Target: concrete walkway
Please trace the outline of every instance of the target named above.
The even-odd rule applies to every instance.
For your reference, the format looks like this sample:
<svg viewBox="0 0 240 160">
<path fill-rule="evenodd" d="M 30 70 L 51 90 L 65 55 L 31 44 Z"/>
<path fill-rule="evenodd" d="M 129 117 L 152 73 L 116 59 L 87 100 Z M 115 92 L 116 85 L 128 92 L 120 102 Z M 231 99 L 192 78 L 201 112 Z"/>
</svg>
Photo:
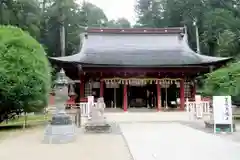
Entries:
<svg viewBox="0 0 240 160">
<path fill-rule="evenodd" d="M 177 123 L 136 123 L 134 124 L 121 124 L 120 127 L 127 142 L 130 150 L 134 159 L 135 160 L 178 160 L 182 159 L 187 160 L 227 160 L 225 159 L 234 160 L 240 160 L 240 145 L 233 142 L 221 138 L 214 135 L 208 134 L 182 125 Z"/>
</svg>

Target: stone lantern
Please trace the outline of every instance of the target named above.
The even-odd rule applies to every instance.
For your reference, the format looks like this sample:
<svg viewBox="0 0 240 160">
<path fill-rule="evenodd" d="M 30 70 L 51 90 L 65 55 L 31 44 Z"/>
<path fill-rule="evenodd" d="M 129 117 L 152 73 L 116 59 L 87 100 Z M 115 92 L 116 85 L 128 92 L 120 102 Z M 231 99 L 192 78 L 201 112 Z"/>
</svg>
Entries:
<svg viewBox="0 0 240 160">
<path fill-rule="evenodd" d="M 65 108 L 65 103 L 68 99 L 68 91 L 69 79 L 65 74 L 64 70 L 62 68 L 61 71 L 58 73 L 57 78 L 54 84 L 54 89 L 56 102 L 56 110 L 52 117 L 52 118 L 50 122 L 47 126 L 45 130 L 44 138 L 43 142 L 46 143 L 68 143 L 74 141 L 76 138 L 76 126 L 71 117 L 66 113 Z"/>
</svg>

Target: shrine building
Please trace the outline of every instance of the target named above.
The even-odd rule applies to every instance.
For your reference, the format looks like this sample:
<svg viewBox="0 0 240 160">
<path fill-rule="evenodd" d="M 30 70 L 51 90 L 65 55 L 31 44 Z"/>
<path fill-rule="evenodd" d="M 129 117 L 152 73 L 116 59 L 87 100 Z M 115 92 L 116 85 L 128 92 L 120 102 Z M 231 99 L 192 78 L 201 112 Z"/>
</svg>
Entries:
<svg viewBox="0 0 240 160">
<path fill-rule="evenodd" d="M 232 58 L 212 57 L 196 53 L 189 47 L 185 28 L 165 28 L 111 29 L 90 28 L 82 35 L 82 42 L 80 52 L 74 55 L 62 57 L 51 57 L 50 60 L 52 64 L 64 69 L 67 76 L 73 80 L 81 80 L 74 86 L 77 96 L 76 101 L 85 102 L 87 97 L 92 95 L 96 98 L 103 97 L 107 107 L 117 108 L 121 108 L 125 111 L 132 107 L 147 107 L 151 105 L 159 111 L 168 107 L 184 109 L 185 99 L 194 97 L 196 92 L 196 87 L 195 80 L 197 76 L 210 72 L 226 64 Z"/>
</svg>

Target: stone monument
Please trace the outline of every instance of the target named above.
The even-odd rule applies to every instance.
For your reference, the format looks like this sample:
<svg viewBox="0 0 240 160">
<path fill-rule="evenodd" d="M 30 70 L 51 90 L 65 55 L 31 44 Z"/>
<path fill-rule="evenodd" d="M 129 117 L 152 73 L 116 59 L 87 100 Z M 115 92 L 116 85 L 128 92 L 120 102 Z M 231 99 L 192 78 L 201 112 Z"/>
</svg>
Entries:
<svg viewBox="0 0 240 160">
<path fill-rule="evenodd" d="M 44 138 L 43 143 L 59 144 L 60 143 L 68 143 L 74 141 L 76 138 L 76 127 L 72 120 L 71 116 L 68 115 L 65 110 L 65 102 L 67 101 L 68 97 L 68 85 L 67 87 L 68 82 L 65 78 L 65 74 L 63 70 L 61 70 L 58 76 L 58 80 L 56 80 L 56 87 L 55 92 L 56 102 L 56 110 L 55 115 L 54 113 L 50 122 L 47 126 L 45 130 Z"/>
<path fill-rule="evenodd" d="M 90 118 L 86 124 L 85 125 L 85 131 L 88 132 L 102 133 L 103 132 L 110 132 L 111 127 L 107 122 L 105 116 L 104 118 L 104 114 L 105 104 L 103 98 L 98 98 L 98 100 L 96 106 L 92 105 L 90 107 Z"/>
</svg>

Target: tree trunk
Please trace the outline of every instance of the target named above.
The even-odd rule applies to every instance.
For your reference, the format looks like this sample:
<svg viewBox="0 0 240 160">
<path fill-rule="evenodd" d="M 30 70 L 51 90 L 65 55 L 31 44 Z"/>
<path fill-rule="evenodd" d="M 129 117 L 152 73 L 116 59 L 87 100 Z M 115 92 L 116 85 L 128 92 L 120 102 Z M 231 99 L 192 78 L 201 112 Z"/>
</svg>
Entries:
<svg viewBox="0 0 240 160">
<path fill-rule="evenodd" d="M 27 114 L 28 113 L 24 112 L 24 121 L 23 128 L 24 130 L 27 126 Z"/>
</svg>

